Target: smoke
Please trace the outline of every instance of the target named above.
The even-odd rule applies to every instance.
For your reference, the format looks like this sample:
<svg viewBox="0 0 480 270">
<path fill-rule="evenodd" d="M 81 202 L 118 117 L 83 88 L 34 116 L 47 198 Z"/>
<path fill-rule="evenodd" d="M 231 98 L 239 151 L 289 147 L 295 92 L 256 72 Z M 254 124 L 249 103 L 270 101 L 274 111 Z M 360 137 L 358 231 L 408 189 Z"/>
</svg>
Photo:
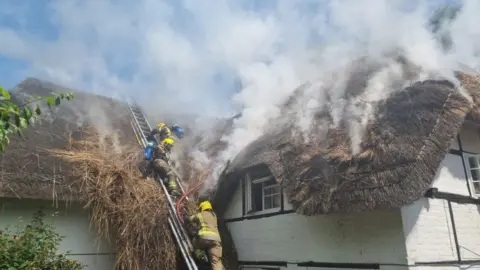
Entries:
<svg viewBox="0 0 480 270">
<path fill-rule="evenodd" d="M 455 12 L 434 13 L 446 2 L 386 0 L 370 1 L 346 0 L 342 1 L 330 0 L 243 1 L 221 0 L 212 4 L 202 1 L 93 1 L 57 1 L 49 5 L 47 13 L 58 32 L 56 39 L 39 38 L 26 30 L 14 32 L 10 29 L 0 26 L 0 34 L 10 37 L 0 44 L 0 55 L 30 62 L 29 73 L 71 86 L 110 96 L 120 94 L 134 96 L 152 118 L 161 122 L 167 117 L 179 124 L 187 122 L 177 114 L 202 115 L 202 119 L 190 119 L 188 137 L 198 134 L 202 140 L 190 138 L 182 142 L 182 150 L 186 149 L 203 164 L 215 167 L 216 172 L 209 181 L 212 186 L 225 161 L 233 158 L 247 145 L 269 130 L 286 121 L 294 123 L 294 132 L 307 142 L 313 133 L 323 133 L 330 123 L 322 125 L 314 124 L 315 112 L 328 110 L 333 127 L 346 123 L 354 153 L 359 150 L 366 124 L 375 118 L 375 103 L 416 80 L 429 77 L 454 79 L 453 72 L 464 64 L 475 69 L 479 68 L 480 29 L 476 28 L 476 18 L 480 10 L 480 2 L 473 0 L 458 1 L 463 9 L 446 9 Z M 221 138 L 213 130 L 218 126 L 213 119 L 230 117 L 240 112 L 240 116 L 233 120 L 233 128 Z M 226 147 L 212 155 L 205 147 L 220 138 Z M 11 18 L 27 20 L 29 14 L 13 14 Z M 289 99 L 293 99 L 287 112 L 283 108 Z"/>
<path fill-rule="evenodd" d="M 347 123 L 346 128 L 350 137 L 352 151 L 354 154 L 359 152 L 367 124 L 375 118 L 375 109 L 374 104 L 386 98 L 393 92 L 401 89 L 418 80 L 429 78 L 445 78 L 456 81 L 453 72 L 460 69 L 459 63 L 463 61 L 471 65 L 478 64 L 478 50 L 480 43 L 475 41 L 478 35 L 472 19 L 474 18 L 472 10 L 480 11 L 480 5 L 473 1 L 465 1 L 463 9 L 443 20 L 437 16 L 437 33 L 433 30 L 429 3 L 425 1 L 415 4 L 396 1 L 332 1 L 326 3 L 328 11 L 328 26 L 322 23 L 315 25 L 314 29 L 324 38 L 321 49 L 310 53 L 303 53 L 293 50 L 277 54 L 273 53 L 268 65 L 255 63 L 239 67 L 245 87 L 233 98 L 243 106 L 242 116 L 235 121 L 232 134 L 223 138 L 228 146 L 217 161 L 215 175 L 209 180 L 209 185 L 213 185 L 221 170 L 223 164 L 251 142 L 276 125 L 284 124 L 279 119 L 291 118 L 295 123 L 293 133 L 303 136 L 304 143 L 308 143 L 308 135 L 319 136 L 331 127 L 329 122 L 320 123 L 314 121 L 315 113 L 324 110 L 328 105 L 329 114 L 333 119 L 333 127 L 338 127 L 341 122 Z M 289 108 L 295 114 L 287 116 L 279 116 L 287 98 L 296 96 L 295 108 Z M 448 51 L 444 45 L 445 37 L 450 38 L 451 45 Z M 359 59 L 367 59 L 363 67 L 355 64 Z M 318 22 L 324 18 L 320 13 L 312 20 Z M 303 90 L 298 92 L 297 86 L 307 83 Z M 298 44 L 306 49 L 311 49 L 307 44 Z M 354 76 L 360 71 L 360 79 Z"/>
</svg>

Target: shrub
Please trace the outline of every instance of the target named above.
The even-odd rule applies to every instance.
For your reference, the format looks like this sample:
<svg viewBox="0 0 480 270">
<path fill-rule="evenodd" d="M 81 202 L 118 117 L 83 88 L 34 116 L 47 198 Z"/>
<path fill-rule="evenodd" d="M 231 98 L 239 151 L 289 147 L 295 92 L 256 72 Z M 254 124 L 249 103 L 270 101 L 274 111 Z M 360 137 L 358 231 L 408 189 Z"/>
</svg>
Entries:
<svg viewBox="0 0 480 270">
<path fill-rule="evenodd" d="M 34 214 L 30 223 L 25 226 L 17 225 L 14 233 L 8 227 L 4 230 L 0 230 L 0 269 L 11 270 L 61 270 L 79 270 L 85 267 L 78 262 L 67 258 L 69 252 L 63 253 L 58 253 L 59 246 L 61 241 L 64 237 L 55 232 L 53 225 L 43 223 L 44 213 L 39 211 Z"/>
</svg>

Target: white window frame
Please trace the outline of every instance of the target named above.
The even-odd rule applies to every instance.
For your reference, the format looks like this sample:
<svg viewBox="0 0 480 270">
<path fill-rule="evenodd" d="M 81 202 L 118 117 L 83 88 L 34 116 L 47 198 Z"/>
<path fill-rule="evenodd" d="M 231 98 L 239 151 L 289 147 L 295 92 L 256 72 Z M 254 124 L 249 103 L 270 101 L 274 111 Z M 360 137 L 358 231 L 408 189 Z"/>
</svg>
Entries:
<svg viewBox="0 0 480 270">
<path fill-rule="evenodd" d="M 280 209 L 281 207 L 281 190 L 279 185 L 277 184 L 272 184 L 267 186 L 263 185 L 262 188 L 262 208 L 265 208 L 265 202 L 266 198 L 270 198 L 268 199 L 272 200 L 274 196 L 278 196 L 278 197 L 280 201 L 280 205 L 277 207 L 273 207 L 262 211 L 267 211 L 271 209 Z M 278 192 L 273 193 L 268 195 L 265 195 L 265 190 L 271 188 L 278 188 Z"/>
<path fill-rule="evenodd" d="M 266 182 L 272 179 L 274 176 L 269 176 L 251 180 L 249 173 L 246 173 L 244 180 L 245 182 L 245 195 L 246 211 L 245 216 L 262 214 L 279 212 L 281 209 L 281 204 L 277 207 L 266 209 L 258 211 L 252 211 L 252 183 L 257 184 Z M 276 186 L 281 186 L 278 184 L 272 184 L 274 185 L 262 186 L 262 209 L 264 208 L 264 203 L 265 197 L 264 192 L 265 188 L 275 187 Z M 281 201 L 283 195 L 280 188 L 278 195 Z"/>
<path fill-rule="evenodd" d="M 476 198 L 480 198 L 480 192 L 478 193 L 476 192 L 474 183 L 480 183 L 480 180 L 473 180 L 473 176 L 472 175 L 471 170 L 477 169 L 480 173 L 480 154 L 475 154 L 463 153 L 464 161 L 464 165 L 466 169 L 467 173 L 467 182 L 470 188 L 472 195 L 472 197 Z M 471 168 L 470 165 L 469 158 L 471 158 L 472 157 L 477 158 L 477 162 L 479 163 L 479 167 L 477 168 Z"/>
</svg>

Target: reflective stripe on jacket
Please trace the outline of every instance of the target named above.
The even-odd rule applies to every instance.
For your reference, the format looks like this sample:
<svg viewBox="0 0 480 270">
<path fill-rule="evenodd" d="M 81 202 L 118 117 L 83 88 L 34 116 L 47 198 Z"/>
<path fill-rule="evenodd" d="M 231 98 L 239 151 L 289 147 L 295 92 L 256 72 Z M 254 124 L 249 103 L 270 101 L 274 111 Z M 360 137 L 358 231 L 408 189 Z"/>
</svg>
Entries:
<svg viewBox="0 0 480 270">
<path fill-rule="evenodd" d="M 217 218 L 214 212 L 212 211 L 203 211 L 199 213 L 191 216 L 190 215 L 189 220 L 192 222 L 197 222 L 200 226 L 200 228 L 198 232 L 198 236 L 204 239 L 208 240 L 212 240 L 221 242 L 221 239 L 219 234 L 217 222 Z"/>
</svg>

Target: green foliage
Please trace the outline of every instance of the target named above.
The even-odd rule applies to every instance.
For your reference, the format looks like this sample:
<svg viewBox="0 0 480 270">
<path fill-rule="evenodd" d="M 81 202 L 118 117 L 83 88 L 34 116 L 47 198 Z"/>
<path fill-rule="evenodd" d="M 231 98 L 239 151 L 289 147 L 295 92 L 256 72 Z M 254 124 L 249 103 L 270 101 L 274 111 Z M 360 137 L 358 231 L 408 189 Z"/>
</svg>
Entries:
<svg viewBox="0 0 480 270">
<path fill-rule="evenodd" d="M 42 113 L 40 107 L 38 106 L 38 102 L 45 102 L 49 108 L 60 105 L 62 100 L 69 100 L 74 99 L 73 93 L 52 93 L 52 95 L 43 97 L 38 96 L 30 100 L 25 104 L 18 105 L 11 102 L 11 95 L 8 91 L 1 87 L 0 88 L 0 152 L 4 152 L 10 141 L 10 137 L 15 134 L 22 136 L 22 130 L 32 124 Z M 35 108 L 31 107 L 36 103 L 37 103 Z"/>
<path fill-rule="evenodd" d="M 67 258 L 68 253 L 58 254 L 59 245 L 63 237 L 55 232 L 53 225 L 44 223 L 43 219 L 44 215 L 40 210 L 34 214 L 30 223 L 25 226 L 17 226 L 16 230 L 13 234 L 8 228 L 0 232 L 0 270 L 7 270 L 79 270 L 85 267 L 78 262 Z"/>
</svg>

